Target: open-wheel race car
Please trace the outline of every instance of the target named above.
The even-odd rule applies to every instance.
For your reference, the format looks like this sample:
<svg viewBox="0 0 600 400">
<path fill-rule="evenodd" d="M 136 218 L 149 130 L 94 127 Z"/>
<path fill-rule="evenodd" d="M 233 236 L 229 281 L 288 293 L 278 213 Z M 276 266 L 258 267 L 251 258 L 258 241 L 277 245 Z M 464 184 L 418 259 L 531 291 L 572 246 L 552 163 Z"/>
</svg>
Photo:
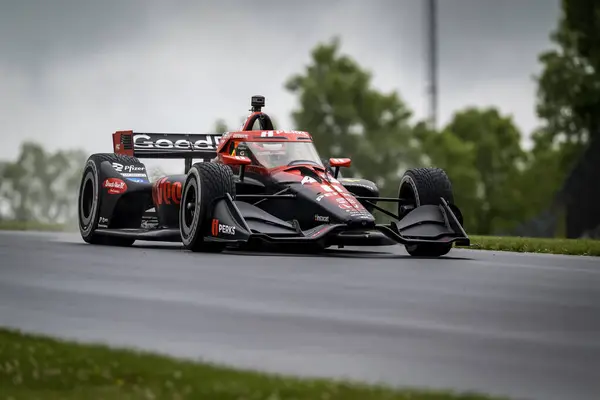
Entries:
<svg viewBox="0 0 600 400">
<path fill-rule="evenodd" d="M 308 132 L 276 130 L 267 114 L 261 111 L 265 104 L 264 96 L 252 96 L 251 112 L 240 131 L 215 134 L 153 133 L 118 131 L 113 134 L 113 153 L 92 154 L 88 159 L 83 171 L 78 201 L 80 233 L 84 241 L 94 244 L 130 246 L 137 240 L 181 242 L 186 249 L 198 252 L 220 252 L 227 248 L 256 249 L 293 247 L 300 251 L 319 250 L 334 246 L 373 246 L 403 244 L 410 255 L 435 257 L 447 254 L 454 244 L 468 246 L 470 241 L 462 226 L 462 214 L 454 203 L 451 182 L 443 170 L 436 168 L 413 168 L 406 171 L 399 181 L 398 197 L 380 197 L 378 187 L 369 180 L 340 177 L 339 170 L 352 164 L 350 158 L 330 158 L 327 162 L 321 159 Z M 151 182 L 141 158 L 185 159 L 184 174 L 168 175 Z M 375 209 L 391 218 L 389 224 L 377 224 L 373 213 Z M 397 203 L 397 214 L 380 206 L 383 201 Z"/>
</svg>

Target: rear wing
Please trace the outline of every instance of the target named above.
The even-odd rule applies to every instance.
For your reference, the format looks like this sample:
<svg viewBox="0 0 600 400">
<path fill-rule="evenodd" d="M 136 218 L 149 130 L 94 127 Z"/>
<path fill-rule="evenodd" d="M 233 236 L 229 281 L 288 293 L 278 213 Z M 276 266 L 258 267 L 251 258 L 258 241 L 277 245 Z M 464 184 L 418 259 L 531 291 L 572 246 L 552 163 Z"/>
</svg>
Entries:
<svg viewBox="0 0 600 400">
<path fill-rule="evenodd" d="M 219 143 L 223 134 L 221 133 L 202 134 L 190 133 L 146 133 L 130 131 L 118 131 L 113 134 L 113 147 L 115 153 L 133 156 L 139 158 L 198 159 L 211 159 L 216 157 Z"/>
</svg>

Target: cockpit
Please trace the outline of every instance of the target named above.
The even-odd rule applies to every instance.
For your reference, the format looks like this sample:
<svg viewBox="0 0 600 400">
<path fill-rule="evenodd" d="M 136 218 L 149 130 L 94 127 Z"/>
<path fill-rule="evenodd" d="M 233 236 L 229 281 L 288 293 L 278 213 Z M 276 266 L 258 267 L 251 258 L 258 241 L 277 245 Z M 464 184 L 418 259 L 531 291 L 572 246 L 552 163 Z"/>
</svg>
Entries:
<svg viewBox="0 0 600 400">
<path fill-rule="evenodd" d="M 253 165 L 260 166 L 268 169 L 277 167 L 300 164 L 311 164 L 323 168 L 322 162 L 312 142 L 289 142 L 275 141 L 271 142 L 267 141 L 248 141 L 239 143 L 232 152 L 231 155 L 250 157 Z"/>
</svg>

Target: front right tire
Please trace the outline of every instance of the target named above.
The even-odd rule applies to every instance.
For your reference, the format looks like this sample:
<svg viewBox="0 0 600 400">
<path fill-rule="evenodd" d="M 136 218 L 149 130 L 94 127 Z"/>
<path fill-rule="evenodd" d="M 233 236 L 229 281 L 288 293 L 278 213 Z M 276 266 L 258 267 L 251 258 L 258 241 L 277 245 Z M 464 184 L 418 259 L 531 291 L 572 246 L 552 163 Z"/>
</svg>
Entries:
<svg viewBox="0 0 600 400">
<path fill-rule="evenodd" d="M 179 216 L 180 234 L 184 248 L 196 252 L 221 252 L 227 247 L 225 243 L 206 241 L 205 237 L 209 232 L 213 215 L 213 211 L 216 201 L 223 198 L 228 194 L 235 198 L 236 190 L 234 174 L 230 167 L 219 163 L 204 162 L 193 164 L 188 173 L 182 192 L 182 198 Z"/>
</svg>

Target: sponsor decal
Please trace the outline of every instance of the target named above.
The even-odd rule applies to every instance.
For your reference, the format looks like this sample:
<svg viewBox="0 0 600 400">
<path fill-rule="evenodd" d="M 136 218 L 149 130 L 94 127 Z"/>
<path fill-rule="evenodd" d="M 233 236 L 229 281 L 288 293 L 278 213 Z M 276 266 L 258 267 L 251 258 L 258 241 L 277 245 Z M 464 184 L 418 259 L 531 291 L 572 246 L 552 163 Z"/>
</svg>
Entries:
<svg viewBox="0 0 600 400">
<path fill-rule="evenodd" d="M 288 132 L 284 130 L 277 130 L 273 131 L 265 131 L 261 132 L 260 137 L 274 137 L 275 135 L 279 135 L 289 133 L 295 133 L 293 132 Z"/>
<path fill-rule="evenodd" d="M 124 165 L 119 163 L 113 162 L 112 165 L 113 169 L 120 173 L 131 173 L 136 171 L 140 172 L 144 172 L 144 177 L 145 175 L 145 170 L 146 170 L 144 166 L 132 165 Z"/>
<path fill-rule="evenodd" d="M 355 211 L 363 212 L 364 208 L 355 198 L 351 196 L 347 196 L 343 197 L 339 195 L 339 193 L 334 192 L 332 193 L 327 193 L 323 196 L 337 196 L 335 200 L 339 208 L 344 210 L 349 213 Z"/>
<path fill-rule="evenodd" d="M 102 217 L 100 217 L 99 220 L 98 227 L 105 228 L 109 227 L 108 226 L 109 221 L 108 218 Z"/>
<path fill-rule="evenodd" d="M 216 219 L 213 219 L 211 225 L 211 232 L 212 236 L 217 236 L 221 233 L 223 233 L 229 235 L 235 235 L 235 231 L 237 227 L 218 223 L 220 222 Z"/>
<path fill-rule="evenodd" d="M 146 150 L 150 150 L 163 149 L 167 150 L 171 149 L 178 150 L 215 150 L 218 145 L 221 136 L 206 135 L 206 139 L 199 139 L 191 141 L 183 138 L 174 140 L 163 137 L 157 139 L 155 134 L 154 141 L 151 136 L 145 134 L 136 134 L 134 137 L 134 148 L 141 151 Z M 177 136 L 175 133 L 169 136 Z"/>
<path fill-rule="evenodd" d="M 320 173 L 320 175 L 323 179 L 333 183 L 340 183 L 333 175 L 326 173 Z"/>
<path fill-rule="evenodd" d="M 135 182 L 138 183 L 148 183 L 148 180 L 144 178 L 125 178 L 129 181 Z"/>
<path fill-rule="evenodd" d="M 330 216 L 323 216 L 317 215 L 315 214 L 314 218 L 316 222 L 323 222 L 328 223 L 330 218 L 328 217 Z"/>
<path fill-rule="evenodd" d="M 304 176 L 301 182 L 302 185 L 309 183 L 316 183 L 317 181 L 313 178 L 309 176 Z"/>
<path fill-rule="evenodd" d="M 116 178 L 107 178 L 103 183 L 103 187 L 107 189 L 108 189 L 108 194 L 121 194 L 126 192 L 127 190 L 127 185 L 123 180 Z"/>
<path fill-rule="evenodd" d="M 122 173 L 124 174 L 120 174 L 124 177 L 136 177 L 145 178 L 148 176 L 144 173 Z"/>
<path fill-rule="evenodd" d="M 316 199 L 317 202 L 320 202 L 324 197 L 339 196 L 338 193 L 319 193 L 319 194 Z"/>
<path fill-rule="evenodd" d="M 155 205 L 178 205 L 181 203 L 182 191 L 182 182 L 171 182 L 168 177 L 163 177 L 157 181 L 153 186 L 152 191 L 153 200 Z"/>
<path fill-rule="evenodd" d="M 321 184 L 321 188 L 326 192 L 334 192 L 334 190 L 338 192 L 339 193 L 349 193 L 341 186 L 336 184 L 330 185 L 325 184 Z"/>
<path fill-rule="evenodd" d="M 271 131 L 263 131 L 260 133 L 260 137 L 273 137 L 277 135 L 294 134 L 300 137 L 303 137 L 310 138 L 310 135 L 305 131 L 301 131 L 293 130 L 289 131 L 283 130 L 275 130 Z"/>
<path fill-rule="evenodd" d="M 218 226 L 219 224 L 217 219 L 213 219 L 211 225 L 211 232 L 212 236 L 218 236 Z"/>
<path fill-rule="evenodd" d="M 347 203 L 338 203 L 338 206 L 340 209 L 349 210 L 353 209 L 352 205 L 351 205 Z"/>
<path fill-rule="evenodd" d="M 323 191 L 319 193 L 316 199 L 317 202 L 321 201 L 324 197 L 328 197 L 332 196 L 336 197 L 336 200 L 342 209 L 353 208 L 353 207 L 360 208 L 364 208 L 355 198 L 351 193 L 347 191 L 344 187 L 337 184 L 330 185 L 324 184 L 320 184 Z"/>
</svg>

